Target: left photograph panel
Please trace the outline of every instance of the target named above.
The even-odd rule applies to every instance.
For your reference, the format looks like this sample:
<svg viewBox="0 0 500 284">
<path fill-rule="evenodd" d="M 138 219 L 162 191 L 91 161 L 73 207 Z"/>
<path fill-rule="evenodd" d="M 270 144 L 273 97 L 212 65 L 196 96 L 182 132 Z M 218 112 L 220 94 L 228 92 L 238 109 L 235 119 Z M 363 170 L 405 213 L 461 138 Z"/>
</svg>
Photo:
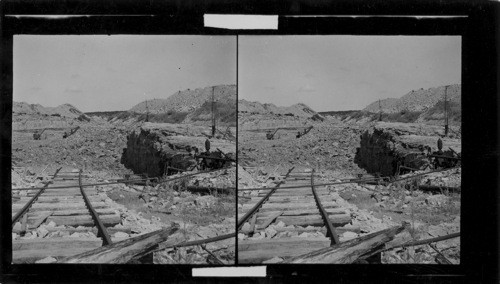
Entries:
<svg viewBox="0 0 500 284">
<path fill-rule="evenodd" d="M 12 165 L 12 263 L 102 263 L 230 265 L 235 263 L 236 111 L 236 36 L 136 35 L 84 36 L 69 35 L 53 36 L 14 35 L 13 54 Z"/>
</svg>

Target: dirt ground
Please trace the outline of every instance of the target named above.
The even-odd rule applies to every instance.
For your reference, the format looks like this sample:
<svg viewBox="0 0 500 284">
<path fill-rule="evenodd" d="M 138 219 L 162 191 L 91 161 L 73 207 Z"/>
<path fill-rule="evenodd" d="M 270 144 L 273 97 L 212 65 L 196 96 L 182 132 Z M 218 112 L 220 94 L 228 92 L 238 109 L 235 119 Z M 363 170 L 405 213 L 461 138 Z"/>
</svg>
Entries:
<svg viewBox="0 0 500 284">
<path fill-rule="evenodd" d="M 257 119 L 250 117 L 240 117 L 240 129 L 256 129 L 270 127 L 305 126 L 313 125 L 313 129 L 306 135 L 296 139 L 296 130 L 279 130 L 273 140 L 266 139 L 265 131 L 240 131 L 239 142 L 239 152 L 240 162 L 238 188 L 273 186 L 276 177 L 294 165 L 298 170 L 314 169 L 322 176 L 315 182 L 320 183 L 334 182 L 343 179 L 367 178 L 372 176 L 354 162 L 355 151 L 360 144 L 360 134 L 371 127 L 371 124 L 343 123 L 337 120 L 328 120 L 321 122 L 296 118 L 290 125 L 282 124 L 283 119 L 268 115 L 262 115 Z M 411 179 L 389 185 L 347 184 L 329 187 L 331 194 L 337 194 L 348 204 L 353 218 L 352 224 L 362 227 L 360 236 L 406 222 L 411 225 L 411 229 L 400 235 L 392 242 L 388 246 L 414 240 L 433 238 L 460 231 L 460 193 L 448 192 L 424 192 L 418 189 L 417 184 L 426 184 L 452 186 L 460 186 L 461 172 L 460 168 L 426 176 L 422 178 Z M 437 252 L 427 245 L 392 250 L 382 253 L 382 263 L 436 263 Z M 456 264 L 460 262 L 460 239 L 456 238 L 436 243 L 437 249 L 452 263 Z M 274 125 L 273 120 L 280 120 L 280 125 Z M 240 207 L 244 199 L 238 201 Z"/>
<path fill-rule="evenodd" d="M 116 184 L 96 187 L 99 192 L 104 194 L 121 209 L 122 225 L 132 226 L 137 232 L 129 237 L 170 226 L 174 222 L 180 225 L 186 241 L 209 238 L 234 232 L 235 224 L 235 194 L 201 194 L 185 191 L 186 186 L 196 182 L 205 186 L 218 185 L 234 186 L 235 176 L 235 168 L 166 183 L 148 185 Z M 27 187 L 39 187 L 59 167 L 69 167 L 81 169 L 86 177 L 84 183 L 100 183 L 112 182 L 134 172 L 121 165 L 120 160 L 123 150 L 126 146 L 127 132 L 134 127 L 134 122 L 119 122 L 111 123 L 101 119 L 86 122 L 74 122 L 72 126 L 81 126 L 78 131 L 66 139 L 62 138 L 63 130 L 47 130 L 42 140 L 34 140 L 31 132 L 13 131 L 12 160 L 12 188 Z M 234 263 L 234 237 L 226 240 L 208 244 L 203 248 L 199 246 L 165 250 L 155 254 L 155 263 L 172 263 L 211 264 L 209 250 L 226 264 Z M 55 122 L 46 122 L 45 127 L 49 127 Z M 70 118 L 61 118 L 62 121 Z"/>
</svg>

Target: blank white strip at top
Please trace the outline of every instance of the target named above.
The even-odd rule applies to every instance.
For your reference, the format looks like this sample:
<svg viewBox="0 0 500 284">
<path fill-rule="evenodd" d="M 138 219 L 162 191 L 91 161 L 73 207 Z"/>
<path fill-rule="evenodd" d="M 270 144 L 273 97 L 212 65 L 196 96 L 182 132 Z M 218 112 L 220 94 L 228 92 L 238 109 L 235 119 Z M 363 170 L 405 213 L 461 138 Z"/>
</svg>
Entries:
<svg viewBox="0 0 500 284">
<path fill-rule="evenodd" d="M 278 15 L 246 15 L 212 14 L 204 14 L 204 21 L 205 27 L 221 28 L 228 29 L 238 29 L 265 30 L 277 30 L 278 26 Z"/>
</svg>

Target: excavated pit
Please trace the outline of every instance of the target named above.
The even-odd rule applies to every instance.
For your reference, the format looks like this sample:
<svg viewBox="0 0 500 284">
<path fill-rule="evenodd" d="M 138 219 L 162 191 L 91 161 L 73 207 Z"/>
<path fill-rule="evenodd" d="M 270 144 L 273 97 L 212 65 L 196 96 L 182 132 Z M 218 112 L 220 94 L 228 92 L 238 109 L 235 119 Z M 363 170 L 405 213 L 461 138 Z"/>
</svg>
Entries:
<svg viewBox="0 0 500 284">
<path fill-rule="evenodd" d="M 127 168 L 131 169 L 135 174 L 146 174 L 151 177 L 160 177 L 167 173 L 167 167 L 172 167 L 178 169 L 185 170 L 193 166 L 196 161 L 190 154 L 196 148 L 200 153 L 205 151 L 205 142 L 210 133 L 209 127 L 200 126 L 168 124 L 145 123 L 143 126 L 130 132 L 127 137 L 127 145 L 123 152 L 121 159 L 121 163 Z M 210 138 L 211 151 L 218 149 L 227 154 L 234 153 L 236 148 L 235 143 L 227 140 Z"/>
<path fill-rule="evenodd" d="M 368 172 L 374 174 L 379 174 L 383 176 L 395 175 L 399 165 L 415 169 L 425 169 L 429 164 L 429 160 L 426 154 L 429 148 L 432 152 L 437 151 L 437 142 L 443 132 L 443 127 L 437 126 L 414 124 L 392 123 L 377 123 L 373 128 L 364 132 L 361 136 L 360 146 L 357 150 L 355 157 L 355 163 Z M 451 148 L 459 154 L 461 151 L 461 143 L 460 139 L 452 138 L 441 138 L 443 142 L 443 149 Z"/>
</svg>

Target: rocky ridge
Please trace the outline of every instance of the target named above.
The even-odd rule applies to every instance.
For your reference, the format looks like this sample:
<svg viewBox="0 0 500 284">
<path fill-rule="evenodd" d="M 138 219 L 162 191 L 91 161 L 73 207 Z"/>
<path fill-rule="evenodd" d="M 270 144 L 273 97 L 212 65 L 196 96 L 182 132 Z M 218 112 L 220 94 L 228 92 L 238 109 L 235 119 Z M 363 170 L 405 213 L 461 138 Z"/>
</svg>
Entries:
<svg viewBox="0 0 500 284">
<path fill-rule="evenodd" d="M 429 109 L 435 105 L 440 101 L 444 101 L 445 86 L 431 88 L 427 89 L 412 90 L 400 98 L 392 98 L 381 100 L 382 112 L 385 113 L 395 113 L 403 111 L 423 112 Z M 460 105 L 461 103 L 461 85 L 459 84 L 449 85 L 447 89 L 447 100 Z M 377 113 L 380 111 L 379 105 L 379 101 L 375 101 L 364 108 L 363 111 Z"/>
<path fill-rule="evenodd" d="M 307 117 L 311 117 L 318 113 L 316 112 L 306 105 L 302 103 L 298 103 L 291 106 L 285 107 L 277 106 L 273 104 L 256 102 L 252 102 L 242 99 L 238 101 L 238 112 L 243 113 L 255 114 L 270 115 L 281 115 L 288 116 Z"/>
<path fill-rule="evenodd" d="M 236 101 L 236 85 L 219 85 L 217 86 L 213 86 L 202 88 L 198 88 L 194 90 L 189 89 L 177 92 L 165 99 L 156 99 L 144 101 L 132 107 L 129 111 L 139 113 L 145 113 L 149 110 L 150 113 L 164 113 L 168 111 L 185 112 L 190 112 L 202 106 L 206 102 L 212 98 L 212 89 L 214 93 L 214 101 L 223 101 L 227 100 L 232 101 Z"/>
<path fill-rule="evenodd" d="M 81 116 L 85 116 L 84 113 L 79 110 L 71 104 L 63 104 L 56 107 L 45 107 L 39 104 L 29 104 L 25 102 L 13 102 L 13 115 L 33 115 L 52 116 L 73 118 L 77 118 Z"/>
</svg>

